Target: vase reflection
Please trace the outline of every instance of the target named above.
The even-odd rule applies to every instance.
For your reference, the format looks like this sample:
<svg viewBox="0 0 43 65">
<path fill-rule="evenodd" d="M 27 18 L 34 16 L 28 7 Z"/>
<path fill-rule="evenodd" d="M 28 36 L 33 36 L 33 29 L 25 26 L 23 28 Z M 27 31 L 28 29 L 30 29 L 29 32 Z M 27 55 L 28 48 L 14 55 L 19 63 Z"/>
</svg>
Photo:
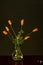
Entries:
<svg viewBox="0 0 43 65">
<path fill-rule="evenodd" d="M 12 62 L 12 65 L 23 65 L 23 60 L 19 61 L 16 61 Z"/>
</svg>

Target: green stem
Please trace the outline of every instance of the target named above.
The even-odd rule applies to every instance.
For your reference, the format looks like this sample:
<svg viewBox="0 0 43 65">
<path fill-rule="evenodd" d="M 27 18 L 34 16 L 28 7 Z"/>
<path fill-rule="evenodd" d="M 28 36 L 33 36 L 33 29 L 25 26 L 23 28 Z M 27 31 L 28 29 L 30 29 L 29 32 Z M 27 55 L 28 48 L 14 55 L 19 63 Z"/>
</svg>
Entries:
<svg viewBox="0 0 43 65">
<path fill-rule="evenodd" d="M 13 29 L 11 25 L 11 28 L 13 32 L 13 33 L 15 36 L 16 38 L 16 34 Z"/>
<path fill-rule="evenodd" d="M 21 29 L 22 31 L 22 27 L 21 25 Z"/>
<path fill-rule="evenodd" d="M 12 40 L 9 34 L 8 35 L 8 39 L 9 37 L 10 41 Z"/>
<path fill-rule="evenodd" d="M 12 35 L 9 31 L 9 34 L 12 38 Z"/>
<path fill-rule="evenodd" d="M 11 33 L 9 31 L 8 37 L 12 43 L 13 38 Z"/>
<path fill-rule="evenodd" d="M 21 28 L 22 30 L 22 25 Z"/>
<path fill-rule="evenodd" d="M 28 33 L 30 34 L 26 34 L 28 35 L 32 34 L 32 32 Z"/>
</svg>

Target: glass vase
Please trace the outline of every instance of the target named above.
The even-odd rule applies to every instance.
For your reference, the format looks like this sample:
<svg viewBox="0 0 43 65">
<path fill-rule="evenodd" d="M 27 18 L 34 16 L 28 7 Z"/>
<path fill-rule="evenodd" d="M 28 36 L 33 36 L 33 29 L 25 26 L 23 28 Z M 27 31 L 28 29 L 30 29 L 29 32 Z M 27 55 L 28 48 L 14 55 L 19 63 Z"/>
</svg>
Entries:
<svg viewBox="0 0 43 65">
<path fill-rule="evenodd" d="M 23 58 L 23 56 L 20 45 L 16 44 L 15 44 L 13 53 L 12 54 L 12 59 L 15 61 L 22 60 Z"/>
</svg>

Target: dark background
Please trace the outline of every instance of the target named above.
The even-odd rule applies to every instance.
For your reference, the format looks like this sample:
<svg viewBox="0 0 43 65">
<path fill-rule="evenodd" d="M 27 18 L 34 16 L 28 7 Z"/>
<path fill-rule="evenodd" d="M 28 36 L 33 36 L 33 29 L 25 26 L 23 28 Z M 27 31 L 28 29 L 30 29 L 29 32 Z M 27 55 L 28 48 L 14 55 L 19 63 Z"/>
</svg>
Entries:
<svg viewBox="0 0 43 65">
<path fill-rule="evenodd" d="M 7 22 L 9 18 L 10 20 L 11 18 L 13 25 L 13 27 L 16 33 L 19 31 L 20 27 L 19 28 L 20 24 L 20 21 L 23 17 L 25 21 L 23 29 L 25 32 L 24 36 L 26 36 L 27 33 L 31 32 L 34 28 L 38 27 L 39 31 L 35 33 L 33 33 L 31 34 L 31 38 L 28 40 L 23 42 L 25 43 L 21 46 L 23 47 L 21 48 L 24 55 L 43 55 L 43 0 L 0 0 L 0 55 L 11 55 L 11 54 L 13 50 L 13 45 L 8 38 L 8 37 L 3 35 L 2 32 L 5 28 L 4 28 L 6 25 L 9 26 Z"/>
</svg>

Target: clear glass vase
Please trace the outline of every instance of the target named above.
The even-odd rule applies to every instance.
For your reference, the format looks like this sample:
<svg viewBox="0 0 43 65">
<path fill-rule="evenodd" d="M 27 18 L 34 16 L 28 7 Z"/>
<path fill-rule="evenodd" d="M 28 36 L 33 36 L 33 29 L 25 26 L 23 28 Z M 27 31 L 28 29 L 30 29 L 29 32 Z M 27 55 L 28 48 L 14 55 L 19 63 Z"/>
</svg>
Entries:
<svg viewBox="0 0 43 65">
<path fill-rule="evenodd" d="M 20 47 L 18 44 L 15 44 L 15 47 L 13 48 L 15 48 L 12 54 L 12 59 L 16 61 L 21 60 L 23 59 L 23 55 Z"/>
</svg>

